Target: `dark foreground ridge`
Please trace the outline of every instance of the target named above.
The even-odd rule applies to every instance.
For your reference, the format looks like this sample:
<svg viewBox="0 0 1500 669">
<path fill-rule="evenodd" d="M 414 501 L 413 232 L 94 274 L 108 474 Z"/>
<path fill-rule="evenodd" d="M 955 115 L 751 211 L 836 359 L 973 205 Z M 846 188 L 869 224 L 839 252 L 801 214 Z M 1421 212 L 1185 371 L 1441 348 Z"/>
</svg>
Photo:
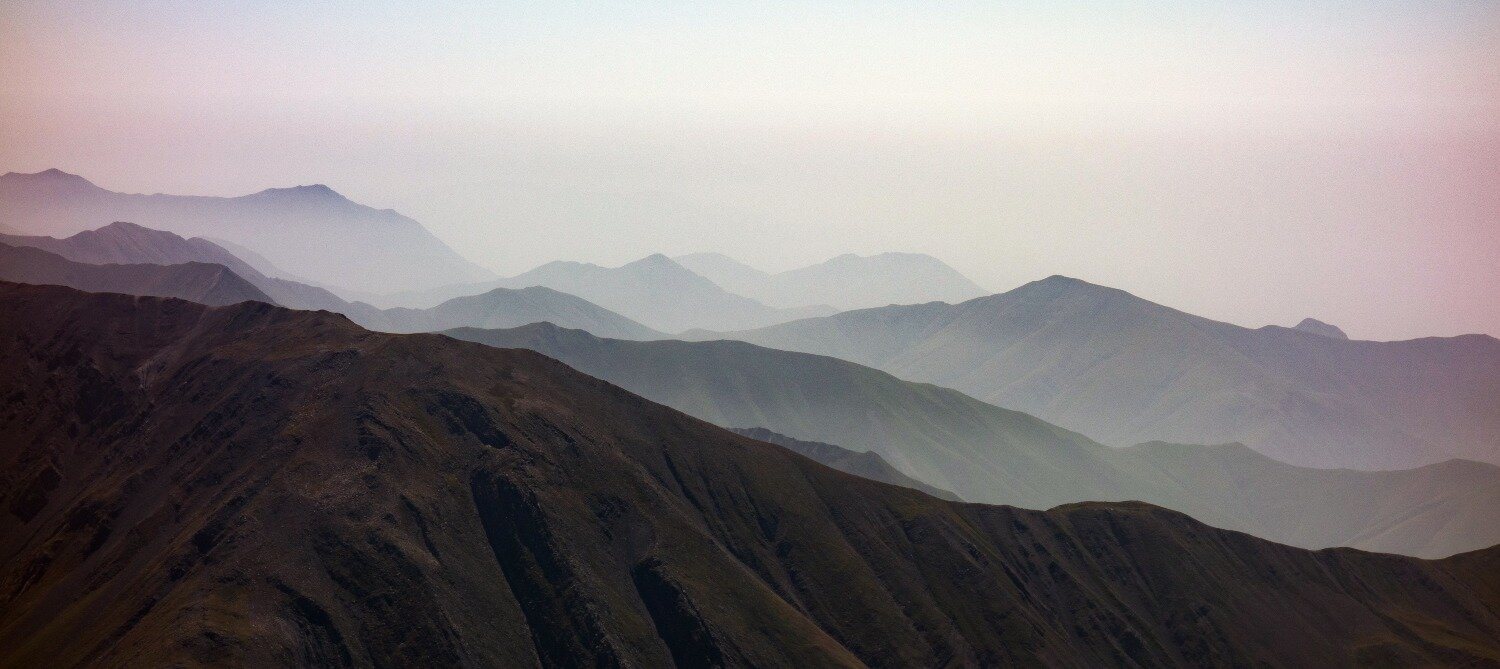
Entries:
<svg viewBox="0 0 1500 669">
<path fill-rule="evenodd" d="M 335 315 L 250 303 L 214 308 L 177 300 L 82 293 L 63 288 L 0 284 L 0 552 L 0 666 L 220 664 L 514 666 L 976 666 L 1474 664 L 1500 659 L 1500 551 L 1491 549 L 1434 562 L 1347 550 L 1300 550 L 1209 527 L 1180 514 L 1141 504 L 1078 504 L 1042 512 L 951 502 L 841 473 L 775 446 L 740 437 L 620 390 L 530 351 L 495 349 L 436 336 L 372 334 Z"/>
</svg>

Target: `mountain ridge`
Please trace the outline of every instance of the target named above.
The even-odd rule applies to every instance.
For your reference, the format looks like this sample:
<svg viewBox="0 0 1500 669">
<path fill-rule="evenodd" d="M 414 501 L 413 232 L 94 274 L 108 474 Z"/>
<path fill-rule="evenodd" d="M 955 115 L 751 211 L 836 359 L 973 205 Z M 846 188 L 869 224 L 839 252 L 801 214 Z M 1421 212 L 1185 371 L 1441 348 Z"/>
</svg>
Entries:
<svg viewBox="0 0 1500 669">
<path fill-rule="evenodd" d="M 466 665 L 809 666 L 1009 665 L 1456 664 L 1500 661 L 1500 551 L 1488 550 L 1433 562 L 1342 549 L 1308 552 L 1203 525 L 1179 514 L 1138 503 L 1069 505 L 1044 512 L 945 502 L 922 493 L 842 474 L 784 449 L 716 429 L 528 351 L 500 350 L 436 336 L 372 334 L 337 316 L 250 303 L 227 307 L 0 284 L 0 395 L 35 387 L 0 415 L 0 456 L 21 485 L 0 487 L 0 549 L 13 558 L 0 565 L 0 627 L 0 664 Z M 112 399 L 106 412 L 89 409 L 100 396 Z"/>
<path fill-rule="evenodd" d="M 268 189 L 237 197 L 195 196 L 120 193 L 99 187 L 81 176 L 50 170 L 33 174 L 9 173 L 0 177 L 0 216 L 15 229 L 34 235 L 67 235 L 116 221 L 128 221 L 186 236 L 222 238 L 252 249 L 293 274 L 324 285 L 378 291 L 483 279 L 494 274 L 468 261 L 412 219 L 388 209 L 377 209 L 351 201 L 323 184 Z"/>
<path fill-rule="evenodd" d="M 1155 440 L 1185 443 L 1243 442 L 1285 462 L 1315 467 L 1404 468 L 1454 457 L 1500 463 L 1500 351 L 1500 340 L 1484 335 L 1383 342 L 1332 339 L 1276 326 L 1252 329 L 1214 321 L 1144 300 L 1124 291 L 1055 275 L 1003 293 L 954 305 L 926 304 L 859 310 L 740 332 L 689 334 L 692 339 L 735 338 L 775 348 L 836 356 L 890 372 L 900 377 L 959 389 L 987 401 L 1025 411 L 1116 446 Z"/>
<path fill-rule="evenodd" d="M 1084 500 L 1141 500 L 1182 511 L 1207 523 L 1309 548 L 1343 545 L 1436 558 L 1500 542 L 1500 518 L 1487 510 L 1500 505 L 1500 467 L 1473 462 L 1392 472 L 1331 471 L 1297 467 L 1271 459 L 1244 446 L 1139 446 L 1114 450 L 1031 415 L 990 405 L 951 389 L 901 380 L 887 373 L 836 358 L 762 348 L 745 342 L 617 341 L 540 322 L 509 330 L 456 329 L 444 334 L 494 346 L 535 350 L 642 396 L 723 427 L 758 425 L 795 439 L 875 452 L 902 474 L 955 493 L 970 501 L 1042 508 Z"/>
<path fill-rule="evenodd" d="M 700 253 L 678 256 L 675 260 L 733 292 L 743 294 L 775 306 L 787 307 L 805 304 L 829 304 L 840 310 L 935 301 L 959 301 L 983 295 L 988 292 L 937 258 L 920 253 L 886 252 L 868 256 L 846 253 L 822 262 L 775 273 L 764 272 L 720 253 Z"/>
</svg>

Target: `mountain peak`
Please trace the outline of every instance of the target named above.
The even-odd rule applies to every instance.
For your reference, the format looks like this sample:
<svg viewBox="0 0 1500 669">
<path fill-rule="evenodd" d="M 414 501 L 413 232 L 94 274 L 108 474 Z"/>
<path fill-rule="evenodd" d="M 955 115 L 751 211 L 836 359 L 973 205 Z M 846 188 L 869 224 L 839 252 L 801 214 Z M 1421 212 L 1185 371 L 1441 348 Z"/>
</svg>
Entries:
<svg viewBox="0 0 1500 669">
<path fill-rule="evenodd" d="M 1340 339 L 1347 340 L 1348 336 L 1338 327 L 1309 317 L 1304 319 L 1292 329 L 1335 339 Z"/>
<path fill-rule="evenodd" d="M 654 253 L 636 261 L 626 264 L 625 267 L 648 269 L 662 269 L 683 270 L 682 266 L 667 256 L 661 253 Z"/>
<path fill-rule="evenodd" d="M 309 200 L 341 201 L 348 202 L 349 200 L 325 184 L 310 184 L 290 187 L 274 188 L 269 188 L 254 194 L 254 196 L 265 197 L 279 197 Z"/>
<path fill-rule="evenodd" d="M 0 177 L 1 180 L 32 185 L 56 187 L 69 187 L 89 189 L 98 189 L 99 187 L 84 177 L 74 174 L 68 173 L 56 168 L 50 168 L 40 172 L 32 173 L 8 172 Z"/>
</svg>

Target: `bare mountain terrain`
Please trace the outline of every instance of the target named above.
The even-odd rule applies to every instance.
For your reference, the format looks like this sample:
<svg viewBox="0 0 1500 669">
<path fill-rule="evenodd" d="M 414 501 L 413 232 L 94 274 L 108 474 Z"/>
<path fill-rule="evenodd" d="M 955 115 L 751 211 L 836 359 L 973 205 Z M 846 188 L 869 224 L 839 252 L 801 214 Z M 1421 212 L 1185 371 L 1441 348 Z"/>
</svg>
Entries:
<svg viewBox="0 0 1500 669">
<path fill-rule="evenodd" d="M 459 256 L 415 221 L 391 210 L 381 210 L 354 203 L 323 185 L 275 188 L 239 197 L 220 197 L 126 194 L 106 190 L 81 177 L 53 169 L 33 174 L 8 173 L 0 177 L 0 220 L 28 235 L 66 236 L 118 221 L 129 221 L 150 228 L 192 237 L 221 238 L 251 249 L 287 272 L 322 285 L 366 291 L 385 292 L 481 280 L 494 275 Z"/>
<path fill-rule="evenodd" d="M 1024 413 L 998 408 L 949 389 L 901 380 L 886 373 L 834 358 L 768 349 L 740 342 L 615 341 L 542 323 L 510 330 L 460 329 L 446 332 L 454 337 L 502 347 L 530 348 L 645 397 L 721 426 L 760 425 L 793 439 L 869 450 L 906 475 L 974 501 L 1040 508 L 1087 500 L 1140 500 L 1182 511 L 1211 524 L 1302 547 L 1344 546 L 1438 558 L 1500 542 L 1500 466 L 1457 460 L 1411 470 L 1379 472 L 1303 468 L 1275 461 L 1241 445 L 1191 446 L 1149 444 L 1123 449 L 1109 448 Z"/>
<path fill-rule="evenodd" d="M 1433 562 L 1342 549 L 1309 552 L 1206 526 L 1179 514 L 1139 503 L 1070 505 L 1044 512 L 953 502 L 837 472 L 782 448 L 730 433 L 638 397 L 530 351 L 494 349 L 438 336 L 373 334 L 336 315 L 248 303 L 217 309 L 177 300 L 80 293 L 63 288 L 3 285 L 0 293 L 0 424 L 0 552 L 0 664 L 11 666 L 221 665 L 664 666 L 929 666 L 1478 665 L 1500 661 L 1500 550 L 1487 550 Z"/>
<path fill-rule="evenodd" d="M 928 255 L 911 253 L 886 253 L 869 256 L 845 254 L 817 264 L 773 274 L 764 272 L 718 253 L 698 253 L 673 258 L 676 262 L 729 290 L 774 306 L 793 307 L 808 304 L 827 304 L 841 310 L 857 309 L 897 304 L 911 304 L 935 301 L 959 302 L 981 296 L 988 292 L 941 261 Z"/>
<path fill-rule="evenodd" d="M 1500 341 L 1483 334 L 1393 342 L 1353 341 L 1277 326 L 1249 329 L 1180 312 L 1121 291 L 1063 277 L 1052 277 L 1003 293 L 954 305 L 935 303 L 861 310 L 730 334 L 694 333 L 695 339 L 734 338 L 773 348 L 835 356 L 890 372 L 902 378 L 954 388 L 996 404 L 1024 411 L 1116 446 L 1158 440 L 1181 443 L 1244 443 L 1278 460 L 1305 466 L 1386 469 L 1419 466 L 1458 457 L 1500 464 Z"/>
</svg>

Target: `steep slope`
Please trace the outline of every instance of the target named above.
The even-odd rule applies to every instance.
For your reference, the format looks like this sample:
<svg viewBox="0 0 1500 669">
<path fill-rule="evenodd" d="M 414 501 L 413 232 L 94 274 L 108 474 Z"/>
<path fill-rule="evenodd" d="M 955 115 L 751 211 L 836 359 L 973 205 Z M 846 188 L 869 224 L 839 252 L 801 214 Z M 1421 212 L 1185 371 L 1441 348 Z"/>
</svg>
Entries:
<svg viewBox="0 0 1500 669">
<path fill-rule="evenodd" d="M 902 473 L 877 454 L 869 451 L 854 451 L 843 447 L 821 442 L 813 442 L 794 439 L 766 429 L 758 428 L 733 428 L 729 431 L 751 438 L 780 446 L 837 470 L 875 481 L 916 489 L 938 498 L 953 501 L 964 501 L 952 492 L 929 485 Z"/>
<path fill-rule="evenodd" d="M 1239 446 L 1109 448 L 1025 414 L 998 408 L 949 389 L 903 381 L 890 375 L 838 359 L 762 348 L 740 342 L 614 341 L 544 323 L 511 330 L 452 330 L 454 337 L 502 347 L 530 348 L 645 397 L 722 426 L 760 425 L 793 438 L 872 450 L 905 474 L 975 501 L 1040 508 L 1086 500 L 1142 500 L 1188 513 L 1205 522 L 1312 549 L 1340 545 L 1438 558 L 1500 542 L 1500 467 L 1461 460 L 1411 471 L 1371 472 L 1306 469 L 1274 461 Z"/>
<path fill-rule="evenodd" d="M 1475 664 L 1500 661 L 1496 550 L 1436 563 L 1346 550 L 1307 552 L 1204 526 L 1182 515 L 1140 504 L 1080 505 L 1039 512 L 950 502 L 837 472 L 780 448 L 734 435 L 639 398 L 531 352 L 497 350 L 430 335 L 369 334 L 337 316 L 251 304 L 215 309 L 179 301 L 84 294 L 53 288 L 0 286 L 0 396 L 14 398 L 0 415 L 0 551 L 0 665 L 82 665 L 847 666 Z"/>
<path fill-rule="evenodd" d="M 378 210 L 355 203 L 322 185 L 277 188 L 235 198 L 117 193 L 98 187 L 80 176 L 50 170 L 34 174 L 8 173 L 0 177 L 0 218 L 28 234 L 62 236 L 118 221 L 131 221 L 153 229 L 172 231 L 181 235 L 221 238 L 250 248 L 287 271 L 324 285 L 383 292 L 482 280 L 493 274 L 465 260 L 413 220 L 390 210 Z"/>
<path fill-rule="evenodd" d="M 1033 414 L 1116 446 L 1154 440 L 1184 443 L 1242 442 L 1278 460 L 1306 466 L 1378 469 L 1416 466 L 1458 457 L 1500 464 L 1500 340 L 1481 335 L 1393 342 L 1348 341 L 1275 326 L 1252 330 L 1179 312 L 1121 291 L 1055 276 L 1005 293 L 954 305 L 928 304 L 855 311 L 726 335 L 765 346 L 835 356 L 888 371 L 903 378 L 952 387 L 991 402 Z"/>
<path fill-rule="evenodd" d="M 720 254 L 682 255 L 674 260 L 730 290 L 775 306 L 789 307 L 805 304 L 829 304 L 840 310 L 856 309 L 897 304 L 911 304 L 935 301 L 959 302 L 983 295 L 988 292 L 933 256 L 911 253 L 885 253 L 869 256 L 845 254 L 821 263 L 774 274 L 761 272 Z"/>
<path fill-rule="evenodd" d="M 0 242 L 0 281 L 65 286 L 87 291 L 106 291 L 142 295 L 180 298 L 210 305 L 222 305 L 248 301 L 272 302 L 268 296 L 222 265 L 195 263 L 168 265 L 139 264 L 125 265 L 96 265 L 73 262 L 62 257 L 36 248 L 11 246 Z"/>
<path fill-rule="evenodd" d="M 578 296 L 657 330 L 665 332 L 679 332 L 692 329 L 715 329 L 753 327 L 833 313 L 832 307 L 772 308 L 748 298 L 729 292 L 662 255 L 656 254 L 619 267 L 609 268 L 587 263 L 561 261 L 551 262 L 519 275 L 494 281 L 386 296 L 385 302 L 420 307 L 457 296 L 476 294 L 496 287 L 521 288 L 541 286 Z"/>
</svg>

